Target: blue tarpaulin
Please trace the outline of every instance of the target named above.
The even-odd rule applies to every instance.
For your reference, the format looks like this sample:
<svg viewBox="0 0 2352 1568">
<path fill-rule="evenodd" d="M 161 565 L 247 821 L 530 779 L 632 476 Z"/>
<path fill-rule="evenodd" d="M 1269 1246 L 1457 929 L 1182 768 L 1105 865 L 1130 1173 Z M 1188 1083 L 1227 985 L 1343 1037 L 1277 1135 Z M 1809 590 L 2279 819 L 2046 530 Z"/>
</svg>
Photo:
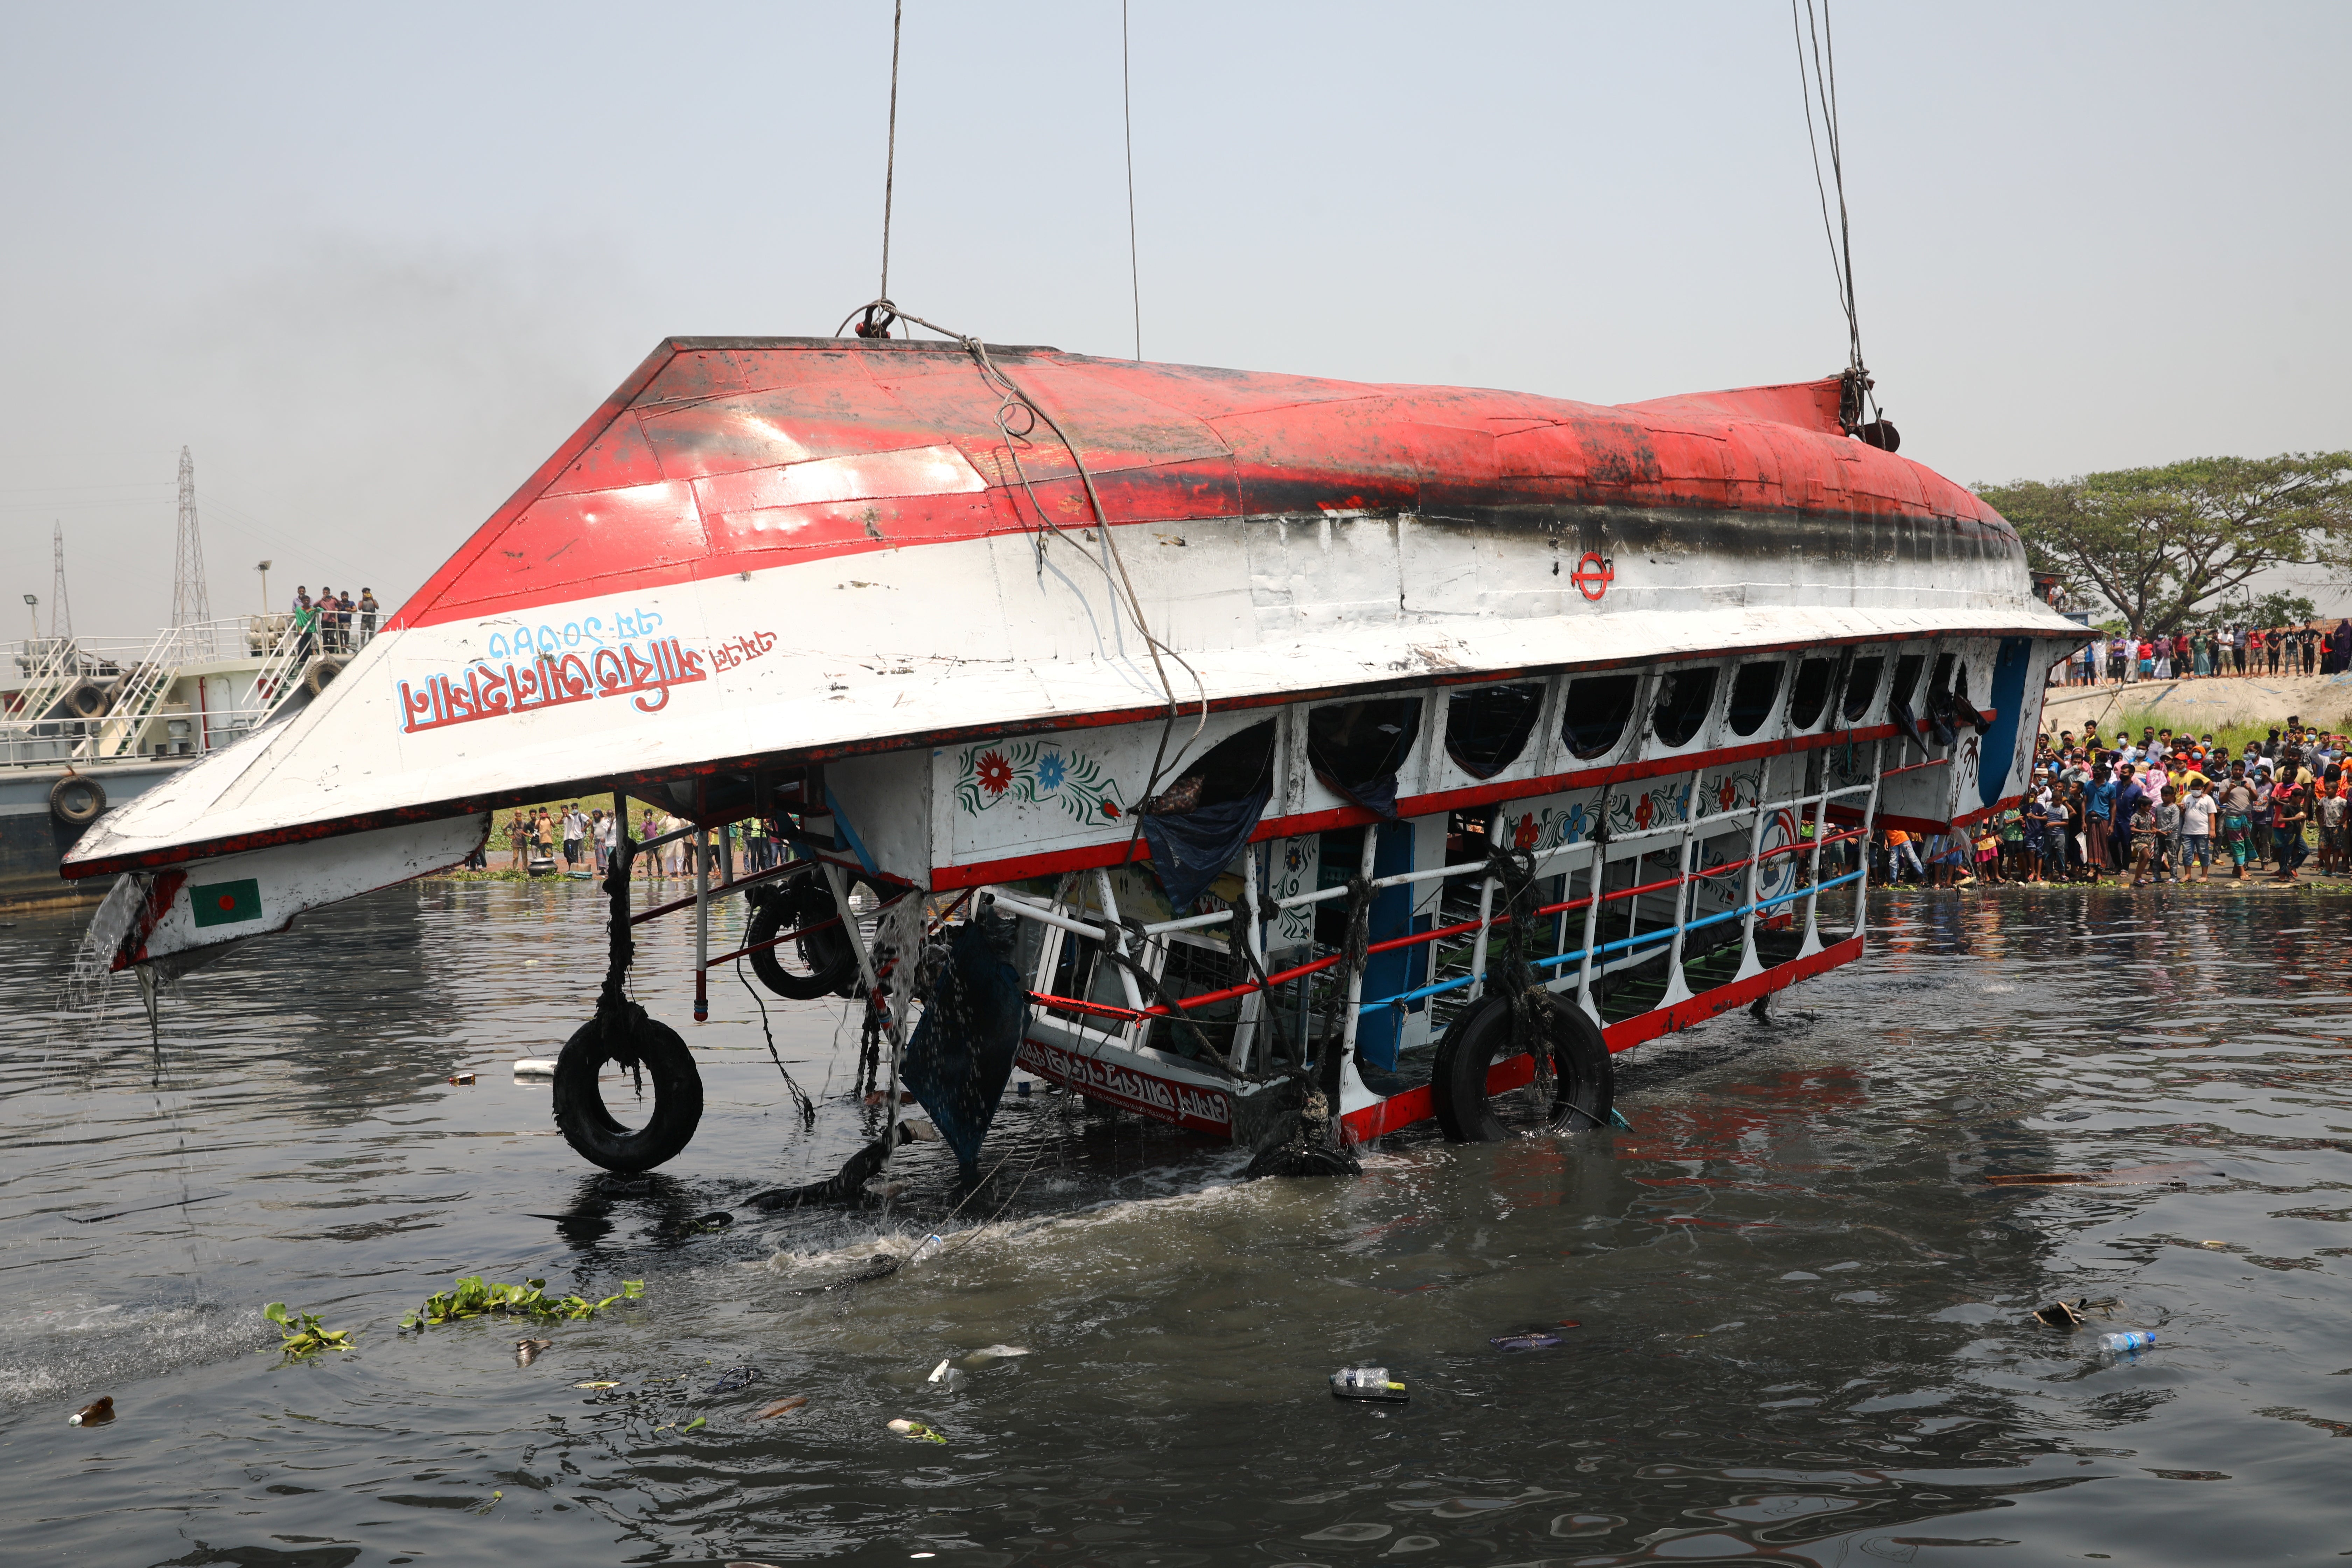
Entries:
<svg viewBox="0 0 2352 1568">
<path fill-rule="evenodd" d="M 1146 814 L 1142 820 L 1142 832 L 1150 848 L 1152 868 L 1169 896 L 1172 909 L 1181 915 L 1190 910 L 1200 895 L 1226 869 L 1246 844 L 1270 798 L 1270 787 L 1262 787 L 1247 797 L 1177 815 Z"/>
<path fill-rule="evenodd" d="M 965 1180 L 977 1176 L 977 1154 L 1013 1068 L 1026 1010 L 1026 997 L 1017 972 L 982 925 L 1012 924 L 985 914 L 957 928 L 950 942 L 950 960 L 941 969 L 909 1042 L 899 1074 L 956 1154 Z"/>
</svg>

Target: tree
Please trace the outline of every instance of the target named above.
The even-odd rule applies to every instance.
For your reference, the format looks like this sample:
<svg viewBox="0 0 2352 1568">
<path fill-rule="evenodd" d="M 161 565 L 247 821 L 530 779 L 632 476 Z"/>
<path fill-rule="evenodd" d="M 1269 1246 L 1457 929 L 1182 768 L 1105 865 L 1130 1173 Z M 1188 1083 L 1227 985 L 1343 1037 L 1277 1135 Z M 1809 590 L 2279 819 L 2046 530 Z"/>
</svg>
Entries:
<svg viewBox="0 0 2352 1568">
<path fill-rule="evenodd" d="M 2090 589 L 2125 614 L 2136 636 L 2179 631 L 2229 598 L 2245 599 L 2248 580 L 2274 566 L 2326 564 L 2342 571 L 2352 558 L 2352 451 L 2263 458 L 2204 458 L 2158 468 L 2096 473 L 2047 484 L 2032 481 L 1975 488 L 2018 529 L 2033 568 L 2060 574 L 2075 592 Z"/>
<path fill-rule="evenodd" d="M 2317 618 L 2316 604 L 2310 598 L 2284 592 L 2273 592 L 2255 600 L 2243 594 L 2222 608 L 2225 617 L 2232 623 L 2265 627 L 2306 626 Z"/>
</svg>

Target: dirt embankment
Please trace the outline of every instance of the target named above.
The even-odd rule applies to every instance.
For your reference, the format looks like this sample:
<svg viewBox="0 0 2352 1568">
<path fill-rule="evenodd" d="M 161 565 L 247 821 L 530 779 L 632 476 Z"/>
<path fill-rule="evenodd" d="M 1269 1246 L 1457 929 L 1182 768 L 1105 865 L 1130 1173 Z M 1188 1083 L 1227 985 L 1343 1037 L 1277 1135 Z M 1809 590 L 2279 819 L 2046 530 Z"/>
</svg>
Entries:
<svg viewBox="0 0 2352 1568">
<path fill-rule="evenodd" d="M 2217 677 L 2088 687 L 2052 687 L 2045 695 L 2042 729 L 2080 732 L 2086 719 L 2098 721 L 2102 731 L 2112 733 L 2115 721 L 2126 713 L 2149 715 L 2140 721 L 2203 732 L 2257 726 L 2284 725 L 2291 716 L 2331 731 L 2352 729 L 2352 675 L 2290 678 Z"/>
</svg>

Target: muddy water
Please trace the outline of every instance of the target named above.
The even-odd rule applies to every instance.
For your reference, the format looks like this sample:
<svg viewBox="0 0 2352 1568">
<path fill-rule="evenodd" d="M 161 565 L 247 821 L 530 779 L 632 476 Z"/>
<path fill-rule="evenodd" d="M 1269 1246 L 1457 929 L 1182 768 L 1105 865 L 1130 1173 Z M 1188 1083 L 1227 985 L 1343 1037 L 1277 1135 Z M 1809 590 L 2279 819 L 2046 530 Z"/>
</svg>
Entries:
<svg viewBox="0 0 2352 1568">
<path fill-rule="evenodd" d="M 11 1561 L 265 1564 L 789 1561 L 1083 1563 L 1983 1563 L 2284 1561 L 2352 1552 L 2341 1482 L 2352 1408 L 2346 904 L 2318 900 L 2167 902 L 2165 895 L 1937 896 L 1884 905 L 1870 959 L 1801 988 L 1794 1027 L 1730 1017 L 1620 1061 L 1630 1133 L 1467 1149 L 1408 1135 L 1375 1151 L 1360 1182 L 1238 1184 L 1233 1154 L 1041 1095 L 1008 1100 L 992 1144 L 1018 1188 L 1000 1215 L 947 1215 L 940 1163 L 892 1215 L 755 1217 L 687 1239 L 664 1231 L 760 1186 L 826 1174 L 865 1133 L 840 1007 L 771 1002 L 778 1053 L 821 1106 L 814 1132 L 793 1114 L 748 994 L 730 977 L 706 1026 L 688 1025 L 679 930 L 652 935 L 639 995 L 700 1054 L 709 1107 L 694 1147 L 651 1180 L 599 1178 L 551 1133 L 545 1087 L 513 1080 L 515 1058 L 547 1055 L 587 1013 L 601 955 L 593 900 L 579 886 L 433 885 L 378 895 L 190 978 L 166 1008 L 160 1052 L 133 1010 L 71 1027 L 46 1013 L 77 926 L 34 916 L 0 933 L 0 1507 Z M 553 1345 L 526 1368 L 494 1323 L 395 1333 L 401 1312 L 471 1272 L 600 1296 L 643 1279 L 642 1301 L 540 1332 Z M 2059 1294 L 2117 1300 L 2093 1326 L 2153 1328 L 2158 1350 L 2116 1364 L 2027 1315 Z M 2210 1166 L 2184 1186 L 1992 1189 L 1984 1172 L 2100 1169 L 2168 1161 Z M 352 1352 L 284 1365 L 258 1309 L 278 1300 L 357 1331 Z M 1387 1364 L 1412 1391 L 1400 1408 L 1338 1404 L 1325 1378 L 1360 1359 Z M 887 1279 L 845 1282 L 937 1228 L 958 1245 Z M 1489 1338 L 1549 1325 L 1559 1348 L 1511 1353 Z M 65 1417 L 102 1393 L 121 1416 L 88 1429 Z M 898 1415 L 936 1426 L 943 1446 L 887 1433 Z"/>
</svg>

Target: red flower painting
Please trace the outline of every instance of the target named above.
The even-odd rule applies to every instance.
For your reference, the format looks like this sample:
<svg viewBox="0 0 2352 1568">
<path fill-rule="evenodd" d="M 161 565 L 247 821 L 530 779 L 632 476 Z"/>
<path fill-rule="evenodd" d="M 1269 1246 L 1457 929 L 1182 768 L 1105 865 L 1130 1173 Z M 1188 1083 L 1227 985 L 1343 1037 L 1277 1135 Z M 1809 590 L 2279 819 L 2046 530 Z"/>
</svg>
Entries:
<svg viewBox="0 0 2352 1568">
<path fill-rule="evenodd" d="M 1649 796 L 1643 795 L 1637 801 L 1633 814 L 1636 826 L 1638 829 L 1647 829 L 1651 825 L 1654 813 L 1653 803 Z"/>
<path fill-rule="evenodd" d="M 1734 806 L 1737 797 L 1737 787 L 1733 779 L 1727 776 L 1721 782 L 1717 794 L 1720 809 L 1729 811 Z"/>
<path fill-rule="evenodd" d="M 1009 788 L 1012 782 L 1012 770 L 1005 759 L 998 752 L 991 751 L 981 756 L 976 765 L 978 780 L 982 788 L 992 796 L 1001 795 Z"/>
</svg>

